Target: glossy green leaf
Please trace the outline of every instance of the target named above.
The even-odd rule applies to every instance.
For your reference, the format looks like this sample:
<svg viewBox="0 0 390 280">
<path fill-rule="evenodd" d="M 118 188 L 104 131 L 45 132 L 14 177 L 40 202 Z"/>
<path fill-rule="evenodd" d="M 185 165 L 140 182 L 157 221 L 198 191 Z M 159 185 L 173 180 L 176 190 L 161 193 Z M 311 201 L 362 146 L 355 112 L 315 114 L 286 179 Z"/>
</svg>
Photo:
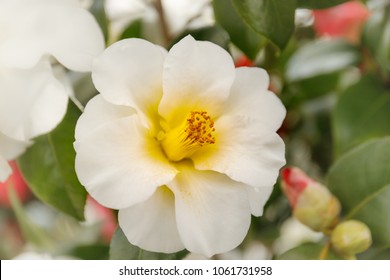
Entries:
<svg viewBox="0 0 390 280">
<path fill-rule="evenodd" d="M 238 12 L 245 22 L 257 32 L 265 36 L 282 49 L 286 46 L 295 29 L 294 16 L 295 18 L 296 0 L 291 0 L 232 0 L 234 5 Z"/>
<path fill-rule="evenodd" d="M 368 48 L 376 63 L 380 68 L 383 75 L 388 79 L 390 75 L 390 22 L 389 18 L 390 14 L 390 4 L 387 8 L 381 9 L 372 14 L 365 25 L 363 33 L 363 42 Z"/>
<path fill-rule="evenodd" d="M 328 187 L 338 198 L 341 202 L 343 211 L 347 219 L 354 219 L 362 221 L 368 225 L 372 233 L 374 244 L 381 247 L 390 247 L 390 180 L 390 137 L 383 138 L 370 141 L 361 145 L 342 156 L 331 168 L 328 175 Z"/>
<path fill-rule="evenodd" d="M 39 199 L 61 211 L 70 215 L 79 220 L 84 220 L 84 209 L 86 197 L 86 191 L 77 178 L 74 167 L 75 157 L 75 152 L 73 147 L 75 126 L 78 118 L 82 112 L 71 102 L 69 102 L 67 113 L 62 122 L 50 133 L 36 138 L 33 144 L 18 161 L 21 170 L 31 189 Z"/>
<path fill-rule="evenodd" d="M 189 252 L 185 250 L 176 253 L 168 254 L 159 253 L 146 251 L 140 248 L 129 243 L 127 239 L 122 230 L 118 227 L 113 237 L 111 242 L 109 255 L 110 259 L 115 260 L 169 260 L 182 259 Z M 160 242 L 164 242 L 163 240 Z"/>
<path fill-rule="evenodd" d="M 324 248 L 324 244 L 320 243 L 307 243 L 299 246 L 288 251 L 277 257 L 278 260 L 319 260 L 320 258 L 321 252 Z M 340 258 L 334 253 L 333 253 L 330 249 L 326 255 L 326 259 L 331 260 L 339 260 Z"/>
<path fill-rule="evenodd" d="M 86 260 L 106 260 L 108 259 L 109 247 L 105 244 L 93 244 L 89 245 L 84 245 L 73 248 L 69 253 L 71 255 L 75 257 L 76 258 Z"/>
<path fill-rule="evenodd" d="M 108 24 L 109 26 L 109 21 L 106 14 L 105 7 L 105 0 L 94 0 L 90 8 L 90 12 L 93 14 L 103 33 L 106 43 L 108 40 L 109 35 L 109 31 Z"/>
<path fill-rule="evenodd" d="M 390 135 L 390 95 L 388 90 L 384 88 L 376 78 L 372 76 L 365 76 L 358 83 L 350 87 L 340 96 L 334 111 L 332 120 L 335 151 L 336 157 L 355 146 L 373 138 Z"/>
<path fill-rule="evenodd" d="M 232 0 L 213 0 L 213 6 L 215 17 L 217 21 L 228 33 L 233 44 L 237 46 L 249 59 L 254 60 L 262 46 L 264 45 L 266 40 L 252 29 L 245 23 L 243 21 L 233 6 Z"/>
<path fill-rule="evenodd" d="M 141 19 L 137 19 L 129 24 L 122 33 L 120 37 L 120 39 L 133 38 L 142 38 L 142 21 Z"/>
<path fill-rule="evenodd" d="M 306 44 L 295 52 L 287 63 L 286 76 L 289 81 L 296 81 L 306 79 L 325 74 L 333 73 L 342 70 L 349 66 L 357 64 L 360 60 L 360 55 L 359 51 L 356 47 L 349 44 L 343 40 L 318 40 Z"/>
<path fill-rule="evenodd" d="M 348 1 L 350 0 L 297 0 L 297 3 L 298 7 L 303 8 L 315 9 L 319 9 L 328 8 Z"/>
</svg>

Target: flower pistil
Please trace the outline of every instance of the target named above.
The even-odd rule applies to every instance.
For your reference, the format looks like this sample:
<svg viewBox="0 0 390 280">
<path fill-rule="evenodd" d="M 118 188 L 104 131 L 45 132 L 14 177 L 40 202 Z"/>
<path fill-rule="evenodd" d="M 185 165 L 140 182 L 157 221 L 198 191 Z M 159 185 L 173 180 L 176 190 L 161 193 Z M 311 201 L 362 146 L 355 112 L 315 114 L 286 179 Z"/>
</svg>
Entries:
<svg viewBox="0 0 390 280">
<path fill-rule="evenodd" d="M 167 157 L 172 161 L 179 161 L 192 155 L 200 148 L 209 144 L 215 144 L 215 131 L 214 122 L 209 114 L 205 111 L 191 111 L 188 116 L 180 125 L 164 134 L 161 138 L 162 147 Z"/>
</svg>

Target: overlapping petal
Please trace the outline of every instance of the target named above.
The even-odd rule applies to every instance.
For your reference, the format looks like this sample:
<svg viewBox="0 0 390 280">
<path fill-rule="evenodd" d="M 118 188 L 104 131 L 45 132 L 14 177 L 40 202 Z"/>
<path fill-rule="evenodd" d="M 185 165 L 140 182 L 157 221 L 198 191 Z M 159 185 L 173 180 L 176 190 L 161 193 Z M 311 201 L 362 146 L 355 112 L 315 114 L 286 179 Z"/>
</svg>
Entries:
<svg viewBox="0 0 390 280">
<path fill-rule="evenodd" d="M 141 116 L 145 116 L 145 122 L 150 125 L 151 120 L 157 120 L 157 108 L 162 95 L 162 75 L 163 63 L 166 56 L 166 52 L 163 48 L 140 39 L 128 39 L 117 42 L 105 50 L 105 51 L 95 62 L 93 66 L 92 78 L 95 86 L 105 99 L 113 104 L 130 106 L 136 109 Z"/>
<path fill-rule="evenodd" d="M 146 201 L 135 205 L 129 208 L 120 210 L 118 217 L 121 228 L 130 242 L 135 245 L 150 251 L 156 251 L 166 253 L 172 253 L 184 249 L 184 246 L 181 241 L 178 231 L 176 222 L 174 197 L 172 192 L 166 187 L 164 186 L 157 189 L 155 193 Z"/>
<path fill-rule="evenodd" d="M 269 83 L 269 77 L 264 69 L 251 67 L 241 67 L 236 69 L 235 79 L 231 89 L 229 97 L 224 108 L 224 115 L 243 117 L 259 122 L 269 127 L 271 131 L 276 131 L 281 126 L 286 114 L 286 110 L 280 99 L 272 92 L 268 91 Z"/>
<path fill-rule="evenodd" d="M 276 133 L 287 113 L 281 102 L 272 92 L 268 91 L 269 77 L 263 69 L 241 67 L 236 69 L 236 77 L 231 89 L 230 95 L 225 105 L 223 115 L 215 122 L 216 136 L 216 144 L 207 146 L 192 156 L 196 168 L 202 170 L 213 170 L 226 174 L 234 180 L 256 187 L 269 187 L 274 185 L 280 168 L 285 164 L 284 151 L 284 142 Z"/>
<path fill-rule="evenodd" d="M 262 216 L 263 214 L 264 207 L 270 196 L 273 190 L 273 186 L 268 187 L 254 188 L 249 186 L 247 187 L 246 187 L 252 214 L 253 215 L 257 217 Z"/>
<path fill-rule="evenodd" d="M 182 241 L 186 248 L 192 252 L 198 253 L 209 257 L 217 253 L 225 252 L 234 248 L 242 242 L 249 228 L 251 212 L 245 187 L 243 184 L 235 182 L 224 175 L 216 172 L 208 171 L 197 171 L 192 167 L 190 163 L 181 163 L 179 168 L 180 172 L 168 186 L 172 189 L 175 195 L 176 215 L 178 229 Z"/>
<path fill-rule="evenodd" d="M 52 55 L 62 64 L 68 68 L 77 71 L 90 71 L 93 58 L 103 50 L 104 46 L 104 39 L 101 31 L 96 21 L 91 14 L 82 8 L 76 0 L 0 0 L 0 7 L 1 24 L 3 33 L 0 37 L 0 64 L 8 67 L 29 68 L 34 66 L 43 56 Z"/>
<path fill-rule="evenodd" d="M 60 121 L 63 117 L 66 111 L 68 99 L 67 92 L 64 86 L 54 77 L 50 64 L 46 62 L 41 62 L 33 68 L 24 70 L 12 69 L 0 69 L 0 131 L 12 138 L 20 140 L 29 140 L 36 136 L 47 132 L 53 129 Z"/>
<path fill-rule="evenodd" d="M 12 170 L 7 161 L 0 153 L 0 183 L 5 181 L 9 176 L 12 172 Z"/>
<path fill-rule="evenodd" d="M 11 138 L 4 134 L 0 131 L 0 182 L 1 182 L 5 181 L 10 174 L 11 174 L 12 170 L 7 161 L 14 159 L 22 153 L 30 143 L 26 141 L 19 141 Z"/>
<path fill-rule="evenodd" d="M 207 111 L 211 114 L 216 115 L 221 111 L 221 107 L 229 95 L 229 91 L 234 79 L 234 64 L 229 54 L 219 46 L 205 41 L 195 41 L 190 35 L 182 39 L 179 43 L 172 47 L 164 63 L 163 82 L 163 87 L 164 93 L 159 108 L 159 112 L 166 120 L 172 128 L 184 119 L 190 110 L 198 110 Z"/>
<path fill-rule="evenodd" d="M 269 187 L 274 185 L 278 176 L 279 170 L 285 163 L 284 150 L 284 143 L 280 137 L 266 126 L 257 121 L 249 120 L 244 116 L 231 116 L 227 115 L 220 118 L 215 125 L 217 133 L 216 144 L 207 146 L 192 156 L 196 168 L 200 170 L 213 170 L 227 175 L 234 180 L 247 184 L 254 187 Z"/>
<path fill-rule="evenodd" d="M 84 110 L 84 114 L 82 114 L 78 120 L 77 125 L 75 131 L 75 138 L 79 141 L 83 139 L 87 135 L 91 133 L 96 129 L 97 129 L 101 126 L 118 119 L 130 116 L 136 112 L 133 108 L 126 106 L 115 105 L 106 101 L 101 95 L 97 95 L 89 101 L 87 105 Z"/>
<path fill-rule="evenodd" d="M 77 154 L 75 167 L 80 181 L 86 188 L 93 198 L 106 207 L 117 209 L 127 208 L 137 203 L 147 200 L 154 192 L 158 187 L 165 184 L 173 179 L 177 172 L 175 168 L 171 166 L 161 150 L 159 144 L 153 137 L 146 128 L 141 125 L 137 115 L 135 114 L 128 117 L 118 119 L 102 125 L 80 139 L 76 139 L 75 146 Z"/>
</svg>

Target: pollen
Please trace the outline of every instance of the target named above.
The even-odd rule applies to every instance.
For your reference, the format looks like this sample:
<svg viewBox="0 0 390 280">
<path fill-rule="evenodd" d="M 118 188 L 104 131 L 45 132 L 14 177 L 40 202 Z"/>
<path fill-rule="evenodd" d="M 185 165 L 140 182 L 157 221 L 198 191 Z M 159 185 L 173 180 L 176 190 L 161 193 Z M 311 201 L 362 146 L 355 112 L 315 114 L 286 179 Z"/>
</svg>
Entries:
<svg viewBox="0 0 390 280">
<path fill-rule="evenodd" d="M 190 158 L 193 154 L 204 146 L 216 143 L 214 122 L 210 115 L 205 111 L 191 111 L 186 119 L 177 127 L 167 132 L 161 142 L 164 152 L 171 161 L 179 161 L 185 158 Z"/>
<path fill-rule="evenodd" d="M 189 118 L 187 118 L 187 127 L 184 131 L 187 135 L 185 141 L 188 141 L 192 143 L 196 143 L 202 146 L 206 144 L 215 144 L 215 138 L 213 134 L 215 130 L 214 126 L 214 122 L 208 114 L 204 111 L 198 112 L 200 111 L 192 111 Z"/>
</svg>

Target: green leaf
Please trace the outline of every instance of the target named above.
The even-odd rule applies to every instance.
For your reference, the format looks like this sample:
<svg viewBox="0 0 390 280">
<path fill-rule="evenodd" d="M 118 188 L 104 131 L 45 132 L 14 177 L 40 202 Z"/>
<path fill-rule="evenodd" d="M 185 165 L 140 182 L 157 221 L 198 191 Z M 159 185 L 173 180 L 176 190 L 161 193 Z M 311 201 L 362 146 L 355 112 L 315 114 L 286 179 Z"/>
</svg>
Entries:
<svg viewBox="0 0 390 280">
<path fill-rule="evenodd" d="M 229 37 L 228 35 L 221 27 L 217 26 L 211 26 L 207 27 L 204 27 L 196 29 L 186 30 L 183 32 L 173 40 L 170 43 L 169 49 L 171 47 L 178 42 L 183 38 L 188 35 L 191 35 L 194 39 L 198 40 L 209 41 L 214 43 L 218 45 L 227 50 L 228 49 L 229 41 Z"/>
<path fill-rule="evenodd" d="M 374 13 L 370 17 L 365 25 L 363 33 L 363 42 L 368 48 L 376 63 L 386 78 L 389 78 L 390 74 L 390 19 L 389 21 L 390 13 L 390 4 L 387 8 L 378 10 Z"/>
<path fill-rule="evenodd" d="M 111 260 L 172 260 L 181 259 L 188 253 L 186 250 L 180 251 L 176 253 L 168 254 L 159 253 L 146 251 L 138 247 L 131 244 L 127 239 L 122 230 L 118 227 L 114 234 L 111 242 L 109 256 Z M 164 242 L 163 240 L 160 242 Z"/>
<path fill-rule="evenodd" d="M 374 76 L 365 76 L 356 84 L 348 88 L 340 97 L 334 110 L 332 121 L 333 127 L 333 134 L 336 156 L 340 155 L 346 151 L 370 139 L 390 135 L 390 96 L 389 91 L 384 88 Z"/>
<path fill-rule="evenodd" d="M 88 260 L 104 260 L 108 259 L 109 249 L 109 247 L 105 244 L 94 244 L 90 245 L 84 245 L 73 248 L 69 253 L 71 255 L 79 259 Z"/>
<path fill-rule="evenodd" d="M 331 168 L 328 175 L 328 187 L 338 198 L 341 202 L 343 211 L 347 219 L 354 219 L 362 221 L 368 225 L 372 233 L 374 244 L 381 247 L 390 247 L 390 241 L 390 157 L 390 136 L 384 138 L 370 141 L 361 145 L 342 156 Z"/>
<path fill-rule="evenodd" d="M 128 25 L 123 32 L 120 37 L 120 39 L 133 38 L 142 38 L 142 20 L 140 19 L 136 19 L 138 20 L 135 20 Z"/>
<path fill-rule="evenodd" d="M 306 44 L 295 52 L 287 63 L 286 76 L 289 81 L 296 81 L 313 77 L 325 74 L 333 73 L 341 70 L 347 67 L 358 63 L 361 57 L 358 49 L 350 44 L 343 40 L 318 40 Z"/>
<path fill-rule="evenodd" d="M 103 33 L 106 43 L 108 40 L 109 35 L 109 31 L 108 24 L 109 26 L 109 21 L 106 14 L 105 7 L 105 0 L 94 0 L 89 10 L 92 13 L 100 27 Z"/>
<path fill-rule="evenodd" d="M 289 250 L 276 258 L 279 260 L 319 260 L 321 252 L 324 248 L 325 245 L 321 243 L 306 243 L 294 248 L 290 250 Z M 339 257 L 334 253 L 330 250 L 327 255 L 326 259 L 331 260 L 340 260 L 340 257 Z"/>
<path fill-rule="evenodd" d="M 234 5 L 238 12 L 245 22 L 257 32 L 267 37 L 280 48 L 283 49 L 287 44 L 294 31 L 295 27 L 294 18 L 295 16 L 296 0 L 232 0 Z"/>
<path fill-rule="evenodd" d="M 297 6 L 301 8 L 318 9 L 328 8 L 346 2 L 351 0 L 297 0 Z"/>
<path fill-rule="evenodd" d="M 70 215 L 79 220 L 84 220 L 84 209 L 86 197 L 86 192 L 83 186 L 79 182 L 76 175 L 74 167 L 75 157 L 75 152 L 73 148 L 75 125 L 81 113 L 79 109 L 71 102 L 69 102 L 67 112 L 63 120 L 51 133 L 38 137 L 33 141 L 35 142 L 18 161 L 21 170 L 31 189 L 39 199 L 61 211 Z"/>
<path fill-rule="evenodd" d="M 259 51 L 265 43 L 265 39 L 248 26 L 247 24 L 243 22 L 241 18 L 237 13 L 234 7 L 233 8 L 232 0 L 213 0 L 213 6 L 215 17 L 217 21 L 228 33 L 233 44 L 237 46 L 249 59 L 254 60 L 256 57 Z"/>
</svg>

